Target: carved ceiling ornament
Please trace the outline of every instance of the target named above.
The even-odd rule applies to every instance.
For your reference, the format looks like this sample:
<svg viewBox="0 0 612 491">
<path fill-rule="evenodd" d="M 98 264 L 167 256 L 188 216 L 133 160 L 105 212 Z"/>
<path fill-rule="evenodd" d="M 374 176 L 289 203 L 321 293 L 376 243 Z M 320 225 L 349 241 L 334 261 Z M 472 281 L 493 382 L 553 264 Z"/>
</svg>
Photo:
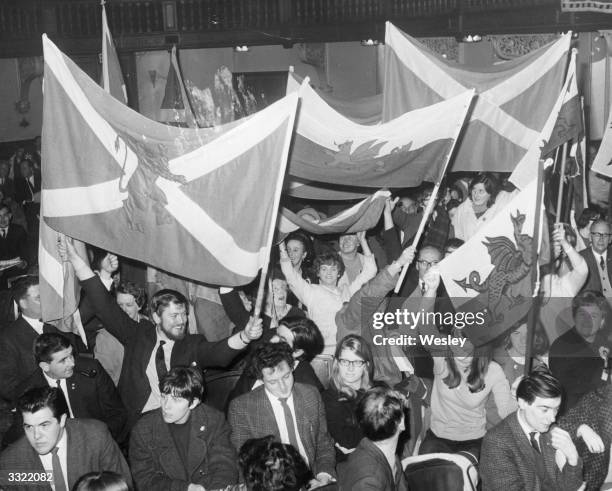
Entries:
<svg viewBox="0 0 612 491">
<path fill-rule="evenodd" d="M 547 33 L 545 34 L 513 35 L 491 35 L 486 37 L 492 44 L 495 56 L 500 60 L 510 60 L 524 55 L 545 45 L 558 39 L 561 35 L 554 33 Z"/>
</svg>

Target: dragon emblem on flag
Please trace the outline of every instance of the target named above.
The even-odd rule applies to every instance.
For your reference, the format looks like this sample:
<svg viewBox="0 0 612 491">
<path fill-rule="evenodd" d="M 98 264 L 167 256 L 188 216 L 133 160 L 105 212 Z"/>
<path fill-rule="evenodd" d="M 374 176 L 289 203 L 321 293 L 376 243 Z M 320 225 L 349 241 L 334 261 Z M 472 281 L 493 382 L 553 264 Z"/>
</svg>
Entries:
<svg viewBox="0 0 612 491">
<path fill-rule="evenodd" d="M 325 154 L 329 155 L 333 159 L 325 162 L 326 166 L 351 169 L 355 169 L 355 164 L 362 164 L 373 163 L 377 166 L 376 170 L 384 173 L 385 165 L 401 163 L 405 162 L 404 155 L 411 150 L 412 141 L 400 147 L 394 147 L 389 153 L 379 156 L 381 149 L 389 142 L 385 141 L 370 140 L 358 145 L 353 151 L 352 148 L 354 142 L 350 140 L 339 144 L 333 143 L 338 147 L 338 151 L 329 150 L 325 149 Z"/>
<path fill-rule="evenodd" d="M 505 313 L 526 302 L 526 292 L 519 288 L 519 292 L 512 291 L 531 273 L 532 259 L 533 237 L 521 232 L 526 216 L 517 210 L 516 215 L 510 215 L 513 226 L 515 243 L 507 236 L 488 237 L 482 242 L 487 248 L 491 263 L 494 267 L 485 280 L 481 282 L 481 274 L 475 270 L 462 280 L 453 280 L 466 292 L 470 289 L 477 292 L 486 308 L 489 319 L 487 319 L 489 325 L 503 323 Z"/>
</svg>

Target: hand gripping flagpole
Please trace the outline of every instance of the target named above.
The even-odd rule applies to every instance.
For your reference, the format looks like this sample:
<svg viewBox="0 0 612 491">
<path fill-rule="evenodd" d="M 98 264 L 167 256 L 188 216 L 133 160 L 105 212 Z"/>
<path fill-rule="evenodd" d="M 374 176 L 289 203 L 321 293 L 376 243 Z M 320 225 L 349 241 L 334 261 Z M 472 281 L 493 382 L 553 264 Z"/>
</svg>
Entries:
<svg viewBox="0 0 612 491">
<path fill-rule="evenodd" d="M 458 122 L 452 145 L 448 153 L 444 164 L 437 179 L 432 193 L 425 210 L 414 239 L 411 245 L 414 246 L 418 245 L 422 234 L 432 212 L 441 183 L 445 175 L 450 160 L 453 155 L 456 144 L 469 112 L 475 95 L 475 90 L 471 89 L 471 95 L 465 104 L 463 116 Z M 403 266 L 393 293 L 398 293 L 405 279 L 409 264 Z"/>
<path fill-rule="evenodd" d="M 302 88 L 310 82 L 307 76 L 303 81 L 300 89 L 296 92 L 287 95 L 286 97 L 295 98 L 293 110 L 289 118 L 281 159 L 282 159 L 277 181 L 273 206 L 273 215 L 270 221 L 267 246 L 264 252 L 264 257 L 253 315 L 256 318 L 260 316 L 270 258 L 270 254 L 272 246 L 275 228 L 278 217 L 279 204 L 289 156 L 289 151 L 297 113 L 299 109 L 299 105 Z"/>
</svg>

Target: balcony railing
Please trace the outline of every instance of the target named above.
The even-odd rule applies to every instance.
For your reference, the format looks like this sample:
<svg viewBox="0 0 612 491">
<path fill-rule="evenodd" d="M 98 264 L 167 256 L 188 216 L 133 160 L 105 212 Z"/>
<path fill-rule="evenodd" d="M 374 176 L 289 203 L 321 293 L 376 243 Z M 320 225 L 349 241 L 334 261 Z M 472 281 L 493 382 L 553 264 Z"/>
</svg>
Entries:
<svg viewBox="0 0 612 491">
<path fill-rule="evenodd" d="M 210 33 L 234 30 L 257 30 L 327 26 L 379 22 L 389 19 L 396 20 L 441 16 L 459 12 L 482 12 L 530 7 L 551 7 L 558 4 L 558 0 L 171 0 L 108 0 L 106 6 L 110 27 L 115 37 L 170 33 Z M 12 41 L 32 38 L 44 31 L 55 33 L 62 37 L 74 39 L 96 37 L 100 32 L 100 0 L 1 0 L 0 5 L 0 40 Z M 164 8 L 169 8 L 174 18 L 174 27 L 168 26 L 164 14 Z"/>
</svg>

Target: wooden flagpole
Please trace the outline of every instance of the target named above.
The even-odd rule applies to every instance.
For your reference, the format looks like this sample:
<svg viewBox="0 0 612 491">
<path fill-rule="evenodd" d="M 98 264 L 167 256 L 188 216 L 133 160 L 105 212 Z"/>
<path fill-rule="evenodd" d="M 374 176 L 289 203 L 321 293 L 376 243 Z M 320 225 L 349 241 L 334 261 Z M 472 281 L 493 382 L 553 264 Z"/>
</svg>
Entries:
<svg viewBox="0 0 612 491">
<path fill-rule="evenodd" d="M 558 191 L 555 224 L 562 222 L 561 221 L 561 212 L 563 199 L 564 185 L 564 181 L 566 169 L 566 165 L 567 153 L 568 142 L 565 142 L 562 147 L 561 156 L 561 161 L 560 178 Z"/>
<path fill-rule="evenodd" d="M 529 311 L 527 329 L 527 333 L 524 374 L 527 376 L 531 370 L 533 351 L 533 342 L 535 335 L 535 330 L 539 314 L 539 291 L 540 287 L 538 258 L 540 241 L 543 189 L 544 162 L 539 158 L 538 165 L 537 181 L 536 204 L 536 210 L 534 220 L 532 250 L 531 259 L 532 257 L 531 284 L 533 289 L 531 309 Z"/>
<path fill-rule="evenodd" d="M 474 100 L 475 90 L 472 88 L 470 100 L 466 105 L 463 117 L 461 119 L 456 131 L 454 140 L 446 158 L 444 165 L 436 182 L 432 193 L 425 210 L 417 232 L 411 246 L 417 246 L 422 234 L 429 218 L 433 210 L 433 208 L 441 183 L 445 175 L 451 158 L 453 154 L 462 129 L 463 129 L 469 111 Z M 404 281 L 409 265 L 405 265 L 402 269 L 394 290 L 397 295 Z"/>
</svg>

